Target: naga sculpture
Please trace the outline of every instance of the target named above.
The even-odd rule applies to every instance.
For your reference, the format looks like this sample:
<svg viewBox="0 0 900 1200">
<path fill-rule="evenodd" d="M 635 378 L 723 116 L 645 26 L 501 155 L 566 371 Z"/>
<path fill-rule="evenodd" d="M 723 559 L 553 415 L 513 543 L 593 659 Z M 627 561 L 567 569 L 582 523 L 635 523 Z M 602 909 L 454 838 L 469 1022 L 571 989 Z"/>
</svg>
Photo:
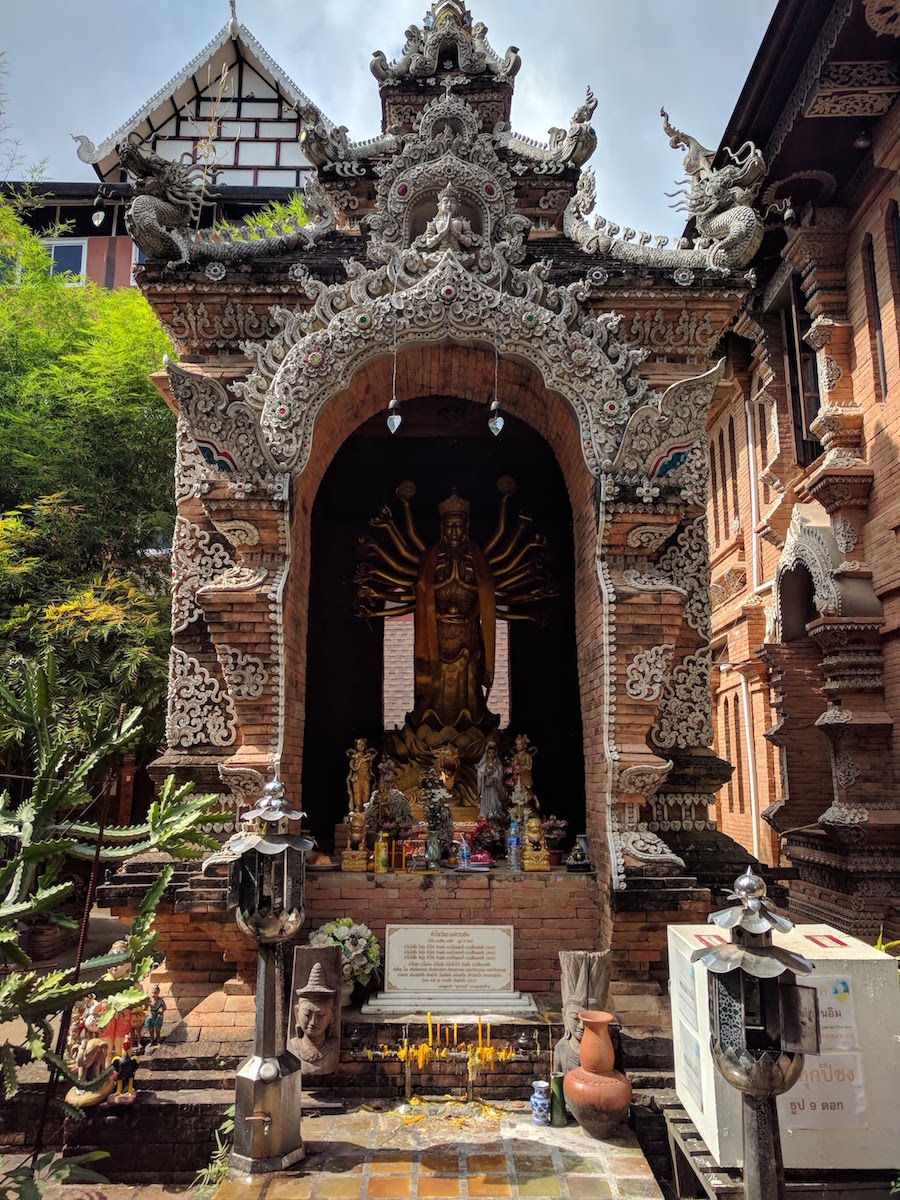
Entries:
<svg viewBox="0 0 900 1200">
<path fill-rule="evenodd" d="M 683 166 L 688 177 L 689 191 L 684 188 L 670 195 L 684 197 L 675 209 L 687 212 L 695 221 L 698 234 L 713 241 L 709 251 L 709 264 L 713 267 L 743 266 L 750 262 L 761 244 L 764 230 L 762 218 L 751 206 L 763 181 L 766 165 L 761 151 L 749 139 L 735 152 L 726 147 L 725 152 L 730 161 L 720 169 L 713 168 L 715 153 L 705 148 L 694 138 L 671 126 L 666 111 L 661 108 L 660 113 L 671 147 L 686 150 Z"/>
<path fill-rule="evenodd" d="M 225 263 L 270 256 L 296 247 L 311 247 L 319 236 L 334 226 L 334 212 L 321 185 L 314 178 L 303 190 L 304 210 L 309 223 L 292 227 L 274 226 L 274 236 L 262 228 L 243 226 L 206 231 L 197 229 L 202 206 L 213 194 L 203 192 L 198 185 L 203 175 L 202 165 L 170 161 L 131 140 L 116 147 L 120 162 L 132 177 L 135 194 L 125 216 L 126 227 L 133 240 L 151 261 L 165 260 L 170 267 L 194 262 Z"/>
<path fill-rule="evenodd" d="M 693 245 L 686 237 L 678 238 L 670 249 L 668 237 L 657 237 L 653 246 L 650 233 L 636 233 L 598 216 L 590 225 L 586 219 L 595 206 L 595 186 L 593 174 L 585 170 L 564 215 L 564 232 L 586 252 L 628 263 L 673 269 L 677 282 L 687 286 L 693 279 L 692 268 L 706 268 L 722 273 L 747 267 L 762 244 L 765 215 L 772 211 L 784 211 L 789 203 L 785 200 L 773 205 L 761 216 L 752 206 L 765 174 L 765 162 L 759 149 L 748 140 L 735 152 L 727 148 L 728 163 L 720 168 L 713 167 L 714 154 L 692 137 L 670 125 L 665 110 L 661 111 L 671 147 L 687 150 L 683 163 L 687 178 L 681 182 L 684 186 L 670 195 L 682 198 L 675 207 L 693 217 L 698 235 Z"/>
</svg>

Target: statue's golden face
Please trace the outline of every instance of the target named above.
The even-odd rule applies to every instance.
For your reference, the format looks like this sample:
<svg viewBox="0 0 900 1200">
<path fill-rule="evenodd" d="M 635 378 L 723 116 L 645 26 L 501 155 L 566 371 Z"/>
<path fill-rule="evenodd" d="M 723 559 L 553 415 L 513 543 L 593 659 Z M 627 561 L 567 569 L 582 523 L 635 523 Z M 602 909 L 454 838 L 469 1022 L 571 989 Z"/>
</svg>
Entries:
<svg viewBox="0 0 900 1200">
<path fill-rule="evenodd" d="M 451 514 L 441 518 L 441 539 L 453 549 L 458 548 L 469 541 L 469 523 L 467 517 L 461 514 Z"/>
</svg>

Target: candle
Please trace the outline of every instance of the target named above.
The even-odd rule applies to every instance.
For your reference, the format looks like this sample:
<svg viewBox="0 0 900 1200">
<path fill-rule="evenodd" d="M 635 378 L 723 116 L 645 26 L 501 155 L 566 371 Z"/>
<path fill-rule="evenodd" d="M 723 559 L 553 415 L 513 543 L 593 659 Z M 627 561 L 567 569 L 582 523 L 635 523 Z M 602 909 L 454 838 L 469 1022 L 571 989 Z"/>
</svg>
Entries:
<svg viewBox="0 0 900 1200">
<path fill-rule="evenodd" d="M 453 1033 L 454 1034 L 453 1039 L 454 1046 L 458 1045 L 457 1030 L 457 1024 L 458 1023 L 454 1022 Z"/>
<path fill-rule="evenodd" d="M 449 1027 L 448 1024 L 445 1028 L 445 1046 L 449 1048 Z"/>
<path fill-rule="evenodd" d="M 433 1041 L 432 1030 L 432 1019 L 430 1011 L 427 1014 L 428 1036 L 428 1045 L 431 1046 Z"/>
<path fill-rule="evenodd" d="M 482 1047 L 482 1024 L 481 1017 L 479 1017 L 477 1026 L 478 1048 L 481 1049 Z"/>
<path fill-rule="evenodd" d="M 402 846 L 402 871 L 405 872 L 406 870 L 407 844 L 404 842 Z"/>
<path fill-rule="evenodd" d="M 438 1045 L 440 1045 L 441 1035 L 441 1030 L 440 1023 L 439 1019 L 436 1023 L 436 1041 Z"/>
<path fill-rule="evenodd" d="M 487 1024 L 486 1038 L 487 1046 L 490 1047 L 491 1045 L 491 1025 L 489 1021 Z"/>
</svg>

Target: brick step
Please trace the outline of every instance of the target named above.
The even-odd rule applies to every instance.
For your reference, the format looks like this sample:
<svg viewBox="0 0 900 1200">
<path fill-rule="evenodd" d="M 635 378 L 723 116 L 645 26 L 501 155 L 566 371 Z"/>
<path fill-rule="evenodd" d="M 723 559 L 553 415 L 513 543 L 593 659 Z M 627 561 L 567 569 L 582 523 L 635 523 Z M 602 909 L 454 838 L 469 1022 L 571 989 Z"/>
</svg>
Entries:
<svg viewBox="0 0 900 1200">
<path fill-rule="evenodd" d="M 627 878 L 627 891 L 638 890 L 664 891 L 686 889 L 695 889 L 697 885 L 697 877 L 693 875 L 672 875 L 664 876 L 629 872 Z"/>
<path fill-rule="evenodd" d="M 181 1069 L 165 1070 L 160 1069 L 143 1071 L 143 1062 L 135 1081 L 135 1090 L 140 1091 L 151 1091 L 157 1095 L 175 1092 L 189 1091 L 193 1092 L 204 1091 L 235 1090 L 235 1069 L 216 1071 L 206 1069 L 190 1070 Z"/>
<path fill-rule="evenodd" d="M 65 1153 L 70 1156 L 96 1150 L 106 1151 L 110 1156 L 103 1163 L 103 1175 L 112 1182 L 189 1183 L 198 1171 L 208 1164 L 214 1145 L 213 1131 L 220 1126 L 233 1100 L 233 1093 L 221 1088 L 184 1088 L 177 1090 L 140 1090 L 133 1104 L 113 1106 L 106 1104 L 90 1111 L 88 1120 L 65 1120 Z"/>
<path fill-rule="evenodd" d="M 196 1071 L 217 1072 L 221 1070 L 234 1070 L 251 1049 L 253 1040 L 249 1038 L 244 1041 L 228 1043 L 228 1050 L 223 1049 L 224 1043 L 217 1041 L 166 1043 L 145 1060 L 149 1071 L 169 1072 L 174 1071 L 192 1073 Z"/>
<path fill-rule="evenodd" d="M 662 988 L 659 982 L 643 980 L 631 980 L 619 977 L 608 985 L 610 998 L 624 995 L 637 996 L 659 996 L 662 992 Z"/>
<path fill-rule="evenodd" d="M 660 1069 L 671 1070 L 673 1062 L 673 1041 L 670 1027 L 632 1027 L 621 1027 L 619 1038 L 623 1068 L 627 1072 L 636 1069 Z"/>
<path fill-rule="evenodd" d="M 670 1085 L 661 1087 L 640 1085 L 635 1081 L 644 1073 L 638 1072 L 628 1072 L 628 1078 L 632 1081 L 633 1091 L 633 1104 L 651 1108 L 661 1111 L 680 1109 L 681 1104 L 674 1087 L 674 1074 L 670 1074 Z"/>
<path fill-rule="evenodd" d="M 660 1068 L 655 1070 L 649 1069 L 636 1069 L 629 1071 L 628 1076 L 636 1095 L 666 1096 L 670 1092 L 674 1093 L 674 1071 L 670 1069 Z"/>
</svg>

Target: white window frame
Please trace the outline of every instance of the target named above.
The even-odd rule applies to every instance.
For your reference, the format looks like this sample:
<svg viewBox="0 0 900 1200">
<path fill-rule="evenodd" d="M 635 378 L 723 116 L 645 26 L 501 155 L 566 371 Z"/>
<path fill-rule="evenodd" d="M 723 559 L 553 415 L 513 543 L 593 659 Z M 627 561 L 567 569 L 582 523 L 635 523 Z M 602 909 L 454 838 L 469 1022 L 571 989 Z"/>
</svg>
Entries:
<svg viewBox="0 0 900 1200">
<path fill-rule="evenodd" d="M 147 261 L 147 257 L 136 243 L 132 240 L 131 268 L 130 275 L 130 286 L 137 286 L 137 282 L 134 273 L 137 266 L 142 264 Z M 138 257 L 143 254 L 143 258 Z"/>
<path fill-rule="evenodd" d="M 56 238 L 54 239 L 43 239 L 42 243 L 52 260 L 53 256 L 52 251 L 55 246 L 79 246 L 82 252 L 81 261 L 81 269 L 79 273 L 71 273 L 74 277 L 67 281 L 67 286 L 84 286 L 86 279 L 87 251 L 87 238 Z"/>
</svg>

